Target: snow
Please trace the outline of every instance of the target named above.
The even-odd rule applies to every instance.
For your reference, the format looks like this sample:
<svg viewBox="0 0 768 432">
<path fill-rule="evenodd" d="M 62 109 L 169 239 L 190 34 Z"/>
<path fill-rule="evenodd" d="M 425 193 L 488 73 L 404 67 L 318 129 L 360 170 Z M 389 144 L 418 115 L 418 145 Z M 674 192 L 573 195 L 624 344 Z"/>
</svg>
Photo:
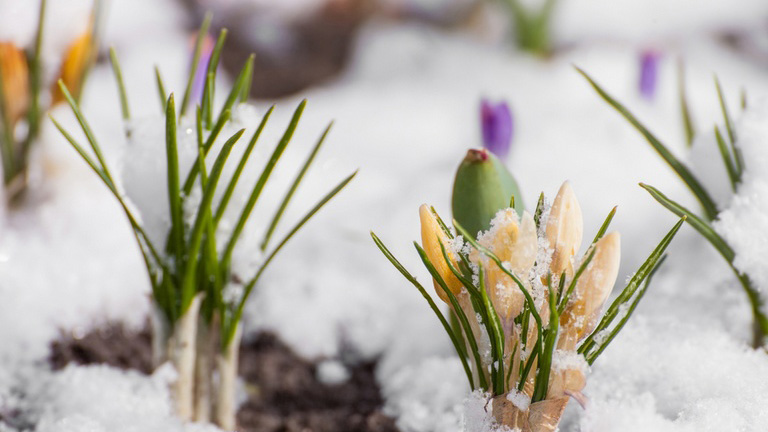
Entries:
<svg viewBox="0 0 768 432">
<path fill-rule="evenodd" d="M 727 6 L 722 2 L 613 1 L 610 5 L 573 0 L 561 2 L 555 18 L 556 37 L 567 47 L 550 60 L 538 60 L 485 38 L 375 20 L 364 26 L 349 67 L 339 79 L 300 95 L 309 99 L 304 119 L 262 199 L 242 251 L 254 250 L 265 224 L 316 139 L 330 120 L 337 119 L 325 145 L 274 238 L 279 236 L 346 173 L 360 167 L 357 178 L 282 251 L 246 306 L 245 338 L 264 328 L 274 330 L 296 351 L 309 358 L 337 358 L 343 349 L 363 358 L 381 358 L 377 372 L 386 406 L 403 432 L 458 431 L 465 425 L 491 429 L 482 395 L 470 393 L 464 372 L 444 331 L 420 296 L 383 257 L 367 235 L 372 228 L 431 292 L 431 284 L 410 242 L 418 237 L 418 204 L 431 203 L 446 220 L 453 172 L 468 147 L 481 145 L 476 109 L 481 96 L 508 101 L 515 113 L 516 131 L 508 164 L 520 184 L 530 211 L 541 191 L 552 196 L 564 179 L 570 180 L 579 197 L 588 239 L 614 205 L 620 206 L 612 227 L 623 236 L 622 274 L 633 272 L 676 220 L 635 184 L 643 180 L 694 209 L 688 191 L 635 131 L 594 93 L 570 65 L 579 65 L 634 112 L 713 189 L 722 212 L 716 227 L 737 251 L 736 266 L 767 287 L 768 177 L 765 173 L 768 105 L 758 97 L 768 90 L 763 69 L 716 41 L 711 34 L 734 28 L 750 31 L 768 14 L 764 1 L 746 0 Z M 42 182 L 30 207 L 4 217 L 0 245 L 0 410 L 17 409 L 44 431 L 213 430 L 201 425 L 182 426 L 170 415 L 164 371 L 148 377 L 103 366 L 67 368 L 53 373 L 42 364 L 50 342 L 63 332 L 80 334 L 114 319 L 139 328 L 148 314 L 148 280 L 121 208 L 46 121 L 36 177 Z M 587 410 L 570 405 L 560 428 L 564 431 L 756 431 L 768 429 L 768 357 L 749 348 L 750 312 L 742 291 L 721 258 L 690 227 L 684 227 L 670 248 L 670 256 L 627 326 L 594 365 L 586 381 Z M 183 15 L 174 2 L 111 1 L 105 40 L 118 48 L 140 140 L 125 144 L 115 86 L 107 66 L 95 69 L 89 80 L 82 104 L 112 167 L 119 171 L 128 195 L 157 234 L 165 222 L 163 125 L 151 70 L 157 62 L 169 88 L 180 94 L 189 55 Z M 712 142 L 711 125 L 722 122 L 712 80 L 713 71 L 721 77 L 747 163 L 744 184 L 732 195 Z M 48 32 L 47 63 L 57 64 L 57 53 L 78 33 L 91 1 L 68 7 L 51 0 L 48 5 L 61 13 Z M 688 93 L 700 133 L 691 154 L 685 149 L 677 102 L 676 57 L 686 60 Z M 28 44 L 35 11 L 16 1 L 0 1 L 0 34 Z M 662 51 L 655 100 L 644 100 L 637 90 L 638 55 L 650 46 Z M 300 96 L 280 100 L 253 160 L 262 162 L 282 132 Z M 71 132 L 77 127 L 65 106 L 52 113 Z M 741 116 L 737 101 L 741 86 L 749 90 L 750 108 Z M 243 114 L 243 125 L 266 111 L 267 103 L 261 102 Z M 236 268 L 251 269 L 260 257 L 242 253 Z M 320 364 L 327 379 L 341 376 L 334 362 Z M 11 423 L 0 429 L 24 429 Z M 576 361 L 556 358 L 556 365 Z"/>
<path fill-rule="evenodd" d="M 317 365 L 317 377 L 320 382 L 329 385 L 336 385 L 344 383 L 350 378 L 350 374 L 345 365 L 337 360 L 325 360 Z"/>
</svg>

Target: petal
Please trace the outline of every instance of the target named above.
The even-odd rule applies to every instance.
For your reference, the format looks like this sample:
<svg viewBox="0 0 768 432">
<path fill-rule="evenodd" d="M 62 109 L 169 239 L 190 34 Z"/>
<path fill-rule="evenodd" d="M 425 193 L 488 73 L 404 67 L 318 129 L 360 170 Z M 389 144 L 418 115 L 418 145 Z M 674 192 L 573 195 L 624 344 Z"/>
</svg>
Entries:
<svg viewBox="0 0 768 432">
<path fill-rule="evenodd" d="M 454 295 L 458 295 L 463 285 L 451 271 L 442 254 L 441 243 L 445 246 L 446 252 L 452 263 L 455 267 L 457 262 L 454 254 L 449 247 L 449 239 L 438 223 L 427 204 L 422 204 L 419 209 L 421 228 L 422 246 L 425 251 L 427 256 L 449 288 Z M 440 298 L 448 304 L 450 299 L 436 281 L 433 281 L 437 293 Z"/>
<path fill-rule="evenodd" d="M 549 247 L 553 249 L 552 260 L 550 266 L 551 273 L 557 277 L 565 270 L 569 276 L 573 274 L 571 259 L 580 248 L 583 234 L 583 221 L 581 209 L 577 199 L 569 182 L 565 182 L 561 187 L 553 203 L 549 216 L 546 229 L 546 236 L 549 242 Z"/>
</svg>

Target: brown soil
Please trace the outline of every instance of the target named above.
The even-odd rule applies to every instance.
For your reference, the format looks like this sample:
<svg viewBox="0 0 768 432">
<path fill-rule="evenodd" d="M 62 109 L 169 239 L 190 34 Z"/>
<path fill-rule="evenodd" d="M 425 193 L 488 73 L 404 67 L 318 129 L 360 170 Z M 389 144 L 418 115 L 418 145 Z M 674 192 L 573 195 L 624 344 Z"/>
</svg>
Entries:
<svg viewBox="0 0 768 432">
<path fill-rule="evenodd" d="M 398 432 L 393 420 L 381 412 L 383 402 L 374 375 L 375 362 L 367 362 L 349 365 L 350 380 L 340 385 L 325 385 L 316 378 L 316 364 L 300 358 L 271 333 L 260 333 L 253 339 L 242 344 L 240 355 L 240 374 L 247 384 L 248 401 L 242 405 L 238 414 L 239 432 Z M 131 333 L 118 326 L 109 326 L 78 338 L 66 335 L 52 344 L 49 362 L 54 369 L 62 368 L 71 362 L 79 364 L 106 364 L 125 369 L 133 369 L 148 373 L 151 369 L 151 341 L 149 331 Z"/>
</svg>

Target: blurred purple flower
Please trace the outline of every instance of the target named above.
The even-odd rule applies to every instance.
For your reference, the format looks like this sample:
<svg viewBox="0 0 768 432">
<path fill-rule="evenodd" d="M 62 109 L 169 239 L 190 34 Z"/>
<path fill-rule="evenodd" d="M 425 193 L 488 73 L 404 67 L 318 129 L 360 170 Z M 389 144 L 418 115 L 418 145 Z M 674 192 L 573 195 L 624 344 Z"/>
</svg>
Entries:
<svg viewBox="0 0 768 432">
<path fill-rule="evenodd" d="M 652 100 L 656 94 L 658 68 L 661 57 L 661 53 L 655 50 L 649 50 L 651 49 L 642 51 L 640 58 L 640 70 L 639 89 L 641 96 L 648 100 Z"/>
<path fill-rule="evenodd" d="M 501 102 L 495 105 L 484 98 L 481 102 L 481 119 L 483 142 L 483 146 L 500 158 L 506 157 L 509 152 L 513 131 L 513 121 L 510 109 L 506 102 Z"/>
<path fill-rule="evenodd" d="M 208 66 L 215 43 L 212 37 L 208 34 L 206 34 L 202 44 L 201 54 L 197 66 L 191 90 L 191 101 L 201 102 L 206 80 Z M 194 56 L 194 50 L 191 55 Z"/>
</svg>

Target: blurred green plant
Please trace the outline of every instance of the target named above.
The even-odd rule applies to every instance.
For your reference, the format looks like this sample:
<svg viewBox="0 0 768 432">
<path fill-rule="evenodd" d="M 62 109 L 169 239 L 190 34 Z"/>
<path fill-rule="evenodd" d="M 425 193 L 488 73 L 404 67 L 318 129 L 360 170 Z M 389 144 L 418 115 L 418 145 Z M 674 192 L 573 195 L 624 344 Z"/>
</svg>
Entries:
<svg viewBox="0 0 768 432">
<path fill-rule="evenodd" d="M 546 56 L 552 53 L 551 30 L 551 26 L 552 16 L 558 0 L 543 0 L 543 4 L 537 9 L 530 8 L 522 4 L 521 0 L 501 0 L 511 17 L 514 27 L 515 41 L 518 47 L 523 50 L 539 56 Z"/>
<path fill-rule="evenodd" d="M 768 332 L 768 317 L 763 309 L 764 300 L 759 291 L 753 284 L 748 275 L 738 270 L 734 264 L 735 253 L 731 246 L 712 228 L 712 222 L 718 218 L 718 209 L 710 194 L 696 177 L 668 148 L 621 103 L 609 94 L 584 71 L 576 67 L 579 73 L 584 76 L 600 97 L 624 117 L 646 140 L 652 147 L 682 180 L 702 207 L 703 215 L 698 215 L 680 204 L 652 186 L 643 183 L 639 184 L 659 203 L 677 216 L 686 216 L 687 222 L 709 242 L 725 260 L 742 286 L 750 304 L 753 316 L 753 346 L 757 348 L 765 345 Z M 715 76 L 715 86 L 725 126 L 726 134 L 722 133 L 718 125 L 714 125 L 714 133 L 719 152 L 727 173 L 732 191 L 736 191 L 744 172 L 745 162 L 737 138 L 732 118 L 729 112 L 719 80 Z M 680 103 L 687 145 L 691 146 L 695 137 L 695 131 L 684 87 L 684 82 L 680 68 Z M 742 95 L 742 107 L 746 106 L 746 98 Z"/>
<path fill-rule="evenodd" d="M 229 136 L 221 136 L 226 141 L 220 146 L 216 145 L 225 126 L 231 123 L 231 113 L 237 103 L 246 101 L 253 71 L 253 56 L 245 63 L 221 107 L 216 113 L 213 101 L 218 63 L 226 35 L 223 29 L 207 66 L 207 77 L 201 104 L 195 107 L 197 158 L 185 176 L 180 172 L 177 127 L 184 115 L 192 79 L 188 81 L 181 106 L 177 108 L 173 94 L 160 100 L 165 116 L 165 138 L 170 225 L 164 245 L 154 244 L 146 232 L 139 215 L 124 195 L 105 161 L 102 150 L 77 102 L 63 82 L 59 83 L 62 94 L 70 105 L 85 136 L 93 156 L 54 119 L 54 124 L 118 200 L 128 218 L 141 251 L 151 282 L 153 304 L 159 312 L 159 319 L 155 326 L 156 353 L 158 362 L 171 361 L 179 375 L 172 389 L 177 414 L 184 420 L 207 421 L 211 418 L 226 431 L 235 429 L 237 362 L 241 332 L 241 320 L 246 302 L 264 271 L 291 238 L 326 204 L 352 180 L 356 172 L 346 177 L 324 196 L 278 241 L 272 241 L 272 236 L 296 190 L 302 181 L 330 130 L 330 125 L 325 129 L 276 210 L 260 244 L 264 256 L 252 275 L 236 273 L 232 267 L 236 246 L 243 236 L 243 231 L 272 173 L 292 138 L 307 102 L 300 103 L 245 201 L 228 229 L 221 229 L 235 189 L 274 107 L 266 112 L 247 144 L 230 178 L 223 178 L 224 169 L 233 148 L 243 136 L 245 128 Z M 130 110 L 122 73 L 115 51 L 111 49 L 110 56 L 118 85 L 122 114 L 126 122 L 126 133 L 130 137 Z M 156 68 L 158 92 L 165 96 L 165 84 Z M 199 34 L 204 34 L 211 20 L 208 15 Z M 192 62 L 190 77 L 194 76 L 197 62 Z M 199 37 L 195 53 L 199 52 L 201 41 Z M 216 386 L 213 379 L 214 370 L 218 378 Z M 206 161 L 211 159 L 213 163 L 209 168 Z"/>
<path fill-rule="evenodd" d="M 420 209 L 422 244 L 414 242 L 414 246 L 433 280 L 437 295 L 447 303 L 458 324 L 452 326 L 423 286 L 405 268 L 373 232 L 371 237 L 384 255 L 407 280 L 412 283 L 427 301 L 448 334 L 461 361 L 471 388 L 488 392 L 493 399 L 495 421 L 505 426 L 522 430 L 555 430 L 569 397 L 580 398 L 586 380 L 585 369 L 571 362 L 566 366 L 555 366 L 555 352 L 583 359 L 578 361 L 591 365 L 621 330 L 648 289 L 651 278 L 663 261 L 664 252 L 686 217 L 682 217 L 657 246 L 603 314 L 602 309 L 611 292 L 618 273 L 620 250 L 618 233 L 606 233 L 615 213 L 615 207 L 609 214 L 580 260 L 574 259 L 582 240 L 582 217 L 578 201 L 569 184 L 564 183 L 550 208 L 542 194 L 533 215 L 504 206 L 491 216 L 488 229 L 475 235 L 454 218 L 455 233 L 449 229 L 433 208 L 423 205 Z"/>
<path fill-rule="evenodd" d="M 41 0 L 39 10 L 36 33 L 32 47 L 24 50 L 9 42 L 0 42 L 0 156 L 2 160 L 3 180 L 6 199 L 11 206 L 17 204 L 28 187 L 28 164 L 31 150 L 39 138 L 43 113 L 63 100 L 56 88 L 52 89 L 50 103 L 45 106 L 43 102 L 43 79 L 45 75 L 43 68 L 42 50 L 47 0 Z M 95 0 L 91 16 L 90 28 L 74 41 L 67 50 L 57 76 L 73 89 L 74 98 L 79 98 L 90 69 L 95 62 L 98 48 L 98 20 L 100 8 L 100 0 Z"/>
</svg>

